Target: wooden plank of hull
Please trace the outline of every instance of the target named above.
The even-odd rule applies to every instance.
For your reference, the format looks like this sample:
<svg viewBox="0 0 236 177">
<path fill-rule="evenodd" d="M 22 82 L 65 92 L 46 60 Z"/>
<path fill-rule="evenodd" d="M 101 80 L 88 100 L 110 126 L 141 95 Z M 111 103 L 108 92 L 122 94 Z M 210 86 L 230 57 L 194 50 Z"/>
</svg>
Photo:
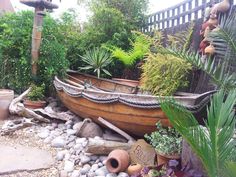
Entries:
<svg viewBox="0 0 236 177">
<path fill-rule="evenodd" d="M 88 75 L 86 74 L 72 73 L 68 72 L 69 76 L 70 76 L 74 77 L 69 79 L 75 82 L 77 82 L 79 81 L 75 79 L 78 79 L 85 82 L 85 81 L 89 83 L 89 82 L 93 83 L 91 84 L 96 87 L 105 91 L 114 92 L 128 93 L 132 93 L 137 89 L 134 87 L 123 84 L 120 83 L 112 80 L 104 79 L 99 79 L 93 76 Z"/>
<path fill-rule="evenodd" d="M 118 102 L 114 103 L 101 104 L 93 102 L 81 97 L 71 97 L 62 91 L 57 91 L 60 98 L 67 108 L 68 107 L 71 111 L 84 118 L 88 117 L 94 120 L 95 122 L 100 123 L 97 119 L 98 117 L 102 117 L 121 129 L 128 133 L 140 136 L 142 136 L 146 133 L 150 133 L 156 130 L 155 124 L 160 120 L 164 126 L 170 126 L 169 120 L 161 110 L 162 109 L 153 109 L 135 108 Z"/>
</svg>

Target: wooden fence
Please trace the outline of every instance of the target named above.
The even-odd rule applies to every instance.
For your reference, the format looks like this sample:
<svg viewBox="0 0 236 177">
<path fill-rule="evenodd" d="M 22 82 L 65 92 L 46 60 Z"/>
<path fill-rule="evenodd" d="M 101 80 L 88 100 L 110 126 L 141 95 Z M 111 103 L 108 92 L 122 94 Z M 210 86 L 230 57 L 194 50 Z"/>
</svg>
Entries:
<svg viewBox="0 0 236 177">
<path fill-rule="evenodd" d="M 203 19 L 205 12 L 206 8 L 210 6 L 214 3 L 216 3 L 220 1 L 221 0 L 186 0 L 174 6 L 161 11 L 155 13 L 148 16 L 145 27 L 141 30 L 144 32 L 150 32 L 156 29 L 162 30 L 165 29 L 177 27 L 184 24 L 189 22 L 195 20 Z"/>
</svg>

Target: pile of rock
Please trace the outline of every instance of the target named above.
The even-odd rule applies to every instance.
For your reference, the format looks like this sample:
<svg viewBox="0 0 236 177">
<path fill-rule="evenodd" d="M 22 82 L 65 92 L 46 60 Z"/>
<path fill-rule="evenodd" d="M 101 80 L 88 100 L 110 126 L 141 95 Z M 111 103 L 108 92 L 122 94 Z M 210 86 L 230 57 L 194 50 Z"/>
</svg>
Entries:
<svg viewBox="0 0 236 177">
<path fill-rule="evenodd" d="M 57 123 L 45 124 L 41 127 L 36 127 L 37 136 L 42 139 L 43 142 L 49 145 L 53 148 L 57 149 L 57 154 L 55 158 L 59 162 L 61 167 L 60 171 L 61 177 L 76 177 L 83 176 L 94 177 L 94 176 L 115 177 L 113 176 L 125 177 L 129 175 L 126 173 L 118 173 L 120 174 L 109 173 L 105 165 L 106 160 L 107 156 L 100 156 L 89 154 L 85 152 L 88 141 L 87 138 L 77 136 L 78 128 L 81 123 L 78 118 L 75 120 L 70 120 L 65 123 Z M 101 140 L 101 137 L 96 136 L 92 139 L 97 140 Z"/>
</svg>

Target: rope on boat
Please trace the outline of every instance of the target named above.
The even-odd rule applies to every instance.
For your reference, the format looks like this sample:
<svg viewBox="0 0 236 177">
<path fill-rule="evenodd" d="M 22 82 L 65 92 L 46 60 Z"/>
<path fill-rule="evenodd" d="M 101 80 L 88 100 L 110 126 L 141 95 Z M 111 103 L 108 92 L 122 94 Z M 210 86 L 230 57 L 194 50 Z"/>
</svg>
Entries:
<svg viewBox="0 0 236 177">
<path fill-rule="evenodd" d="M 72 97 L 79 98 L 81 97 L 96 103 L 103 104 L 109 104 L 117 102 L 119 102 L 132 107 L 138 108 L 149 109 L 160 108 L 161 105 L 159 101 L 158 103 L 158 100 L 155 100 L 155 102 L 144 102 L 135 100 L 131 98 L 125 98 L 119 95 L 113 95 L 109 98 L 102 95 L 102 97 L 94 96 L 88 94 L 82 89 L 83 90 L 78 90 L 58 82 L 59 81 L 54 80 L 54 84 L 55 88 L 59 91 L 63 91 L 68 95 Z M 199 102 L 197 105 L 182 105 L 179 103 L 176 104 L 182 106 L 188 110 L 193 113 L 196 113 L 200 111 L 208 104 L 211 97 L 212 96 L 207 96 Z"/>
</svg>

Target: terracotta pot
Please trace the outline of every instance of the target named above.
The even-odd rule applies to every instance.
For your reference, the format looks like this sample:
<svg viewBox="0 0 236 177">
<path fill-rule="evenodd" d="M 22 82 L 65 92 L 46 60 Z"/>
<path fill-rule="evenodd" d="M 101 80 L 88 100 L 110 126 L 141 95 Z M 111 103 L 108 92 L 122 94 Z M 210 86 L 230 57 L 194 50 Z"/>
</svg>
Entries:
<svg viewBox="0 0 236 177">
<path fill-rule="evenodd" d="M 166 164 L 170 161 L 168 160 L 180 160 L 180 155 L 165 155 L 161 153 L 157 152 L 157 158 L 158 166 L 161 165 Z"/>
<path fill-rule="evenodd" d="M 24 100 L 23 103 L 25 107 L 31 109 L 35 109 L 44 108 L 46 105 L 46 101 L 38 101 Z"/>
<path fill-rule="evenodd" d="M 118 78 L 112 78 L 112 80 L 117 81 L 125 85 L 136 87 L 139 85 L 139 81 L 135 80 L 122 79 Z"/>
<path fill-rule="evenodd" d="M 14 92 L 13 90 L 1 89 L 0 90 L 0 120 L 3 120 L 7 118 L 9 114 L 9 106 L 14 97 Z"/>
<path fill-rule="evenodd" d="M 137 174 L 142 170 L 142 166 L 139 164 L 132 164 L 128 167 L 127 171 L 130 176 L 132 175 L 136 175 Z"/>
<path fill-rule="evenodd" d="M 111 173 L 116 173 L 125 171 L 128 167 L 130 163 L 129 155 L 127 151 L 118 149 L 116 150 L 114 150 L 110 153 L 106 162 L 106 166 L 107 170 Z"/>
</svg>

